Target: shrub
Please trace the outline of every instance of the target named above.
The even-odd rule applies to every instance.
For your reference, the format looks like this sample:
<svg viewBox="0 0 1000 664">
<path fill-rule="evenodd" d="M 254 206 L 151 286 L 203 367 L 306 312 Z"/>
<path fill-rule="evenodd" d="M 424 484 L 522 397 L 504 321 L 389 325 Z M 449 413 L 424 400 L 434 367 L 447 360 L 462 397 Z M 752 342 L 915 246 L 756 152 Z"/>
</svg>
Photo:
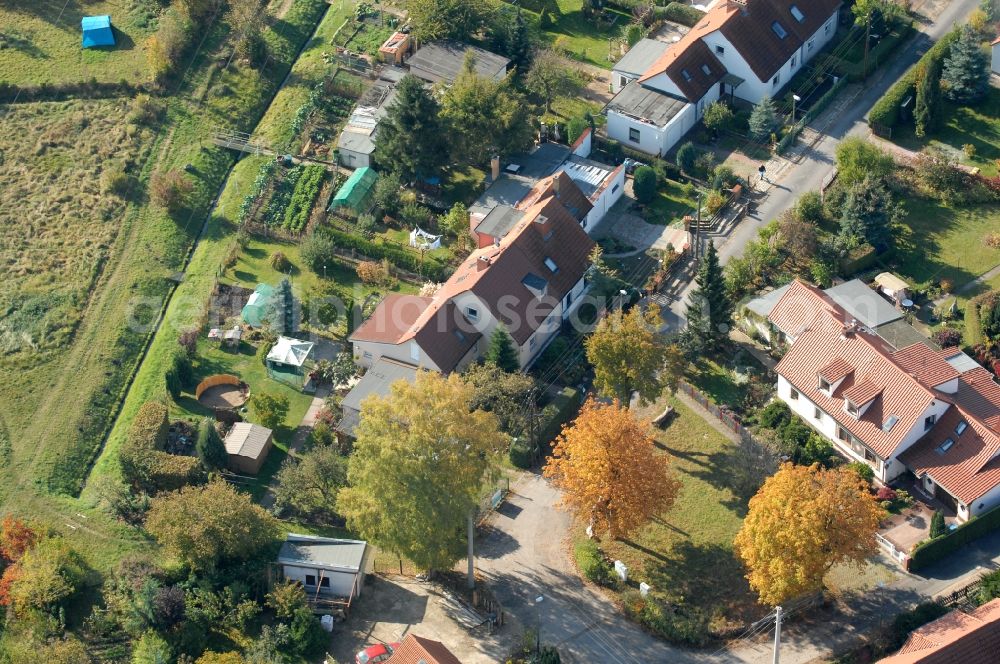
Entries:
<svg viewBox="0 0 1000 664">
<path fill-rule="evenodd" d="M 380 262 L 374 261 L 366 261 L 358 263 L 356 270 L 358 277 L 363 283 L 373 285 L 383 285 L 387 284 L 393 280 L 388 262 L 384 260 Z"/>
<path fill-rule="evenodd" d="M 773 429 L 778 429 L 791 420 L 791 412 L 789 408 L 783 401 L 775 400 L 770 403 L 762 410 L 758 416 L 758 423 L 762 426 Z"/>
<path fill-rule="evenodd" d="M 670 2 L 663 7 L 655 7 L 653 15 L 655 19 L 664 19 L 678 23 L 692 28 L 705 14 L 701 11 L 693 7 L 680 2 Z"/>
<path fill-rule="evenodd" d="M 694 646 L 704 646 L 709 640 L 710 633 L 708 617 L 698 610 L 680 611 L 673 608 L 667 609 L 658 600 L 651 598 L 644 598 L 626 603 L 625 612 L 629 617 L 670 642 Z"/>
<path fill-rule="evenodd" d="M 870 484 L 874 479 L 874 470 L 866 463 L 859 461 L 855 461 L 847 465 L 847 467 L 855 472 L 864 480 Z"/>
<path fill-rule="evenodd" d="M 377 224 L 375 217 L 373 215 L 366 213 L 361 213 L 358 217 L 355 223 L 355 228 L 360 235 L 366 239 L 370 239 L 374 237 Z"/>
<path fill-rule="evenodd" d="M 876 499 L 881 502 L 886 501 L 891 502 L 896 500 L 897 494 L 895 490 L 887 486 L 881 486 L 876 493 Z"/>
<path fill-rule="evenodd" d="M 740 178 L 736 176 L 730 167 L 723 165 L 719 165 L 713 170 L 711 187 L 716 190 L 728 189 L 740 183 Z"/>
<path fill-rule="evenodd" d="M 698 157 L 698 152 L 693 143 L 689 141 L 683 144 L 678 150 L 676 154 L 676 163 L 678 168 L 683 172 L 687 174 L 692 174 L 696 167 L 696 161 Z"/>
<path fill-rule="evenodd" d="M 131 191 L 134 180 L 125 171 L 123 167 L 119 166 L 111 166 L 101 173 L 100 183 L 102 192 L 111 194 L 121 198 L 126 198 Z"/>
<path fill-rule="evenodd" d="M 551 17 L 547 8 L 544 6 L 539 14 L 539 27 L 543 30 L 550 30 L 553 26 L 553 21 Z"/>
<path fill-rule="evenodd" d="M 272 268 L 279 272 L 285 273 L 290 269 L 291 265 L 290 261 L 284 253 L 280 251 L 272 253 L 269 261 Z"/>
<path fill-rule="evenodd" d="M 899 649 L 914 630 L 948 613 L 948 609 L 941 605 L 933 602 L 926 602 L 907 612 L 897 615 L 885 636 L 887 640 L 884 652 L 893 652 Z"/>
<path fill-rule="evenodd" d="M 705 111 L 702 120 L 706 128 L 715 133 L 730 129 L 733 123 L 735 116 L 729 106 L 722 102 L 717 101 L 710 104 Z"/>
<path fill-rule="evenodd" d="M 712 191 L 708 196 L 706 200 L 706 206 L 708 214 L 714 216 L 725 206 L 727 198 L 718 191 Z"/>
<path fill-rule="evenodd" d="M 577 543 L 574 548 L 575 560 L 583 575 L 589 580 L 599 585 L 610 587 L 615 585 L 617 578 L 611 565 L 604 557 L 595 540 L 587 539 Z"/>
<path fill-rule="evenodd" d="M 981 577 L 978 600 L 980 605 L 984 604 L 1000 596 L 1000 570 L 996 570 L 985 574 Z"/>
<path fill-rule="evenodd" d="M 172 213 L 176 212 L 186 204 L 193 189 L 192 183 L 179 170 L 173 169 L 166 171 L 157 171 L 150 177 L 150 194 L 154 202 Z"/>
<path fill-rule="evenodd" d="M 640 203 L 647 204 L 653 200 L 656 194 L 657 184 L 657 179 L 655 171 L 650 166 L 639 166 L 634 173 L 633 190 L 636 198 Z"/>
<path fill-rule="evenodd" d="M 809 191 L 802 195 L 796 203 L 795 208 L 796 214 L 800 220 L 812 223 L 818 223 L 822 221 L 824 217 L 823 202 L 819 192 L 813 191 Z"/>
<path fill-rule="evenodd" d="M 567 135 L 567 141 L 571 146 L 581 137 L 586 130 L 590 128 L 590 122 L 585 118 L 581 116 L 575 116 L 569 120 L 566 127 Z"/>
<path fill-rule="evenodd" d="M 132 123 L 151 125 L 156 123 L 163 117 L 165 110 L 165 104 L 160 100 L 154 98 L 147 94 L 139 94 L 132 101 L 130 105 L 130 112 L 127 120 Z"/>
<path fill-rule="evenodd" d="M 420 272 L 429 279 L 440 282 L 445 281 L 449 272 L 448 268 L 436 259 L 425 255 L 422 264 L 418 253 L 391 245 L 384 244 L 330 228 L 325 228 L 321 231 L 316 232 L 302 244 L 302 256 L 311 269 L 318 274 L 322 274 L 323 264 L 334 256 L 336 248 L 352 249 L 370 259 L 387 259 L 396 267 L 413 272 Z"/>
<path fill-rule="evenodd" d="M 523 469 L 528 469 L 532 467 L 534 460 L 533 450 L 527 442 L 518 441 L 511 444 L 509 452 L 509 457 L 510 461 L 515 467 Z"/>
<path fill-rule="evenodd" d="M 931 521 L 929 535 L 932 539 L 945 535 L 947 531 L 943 513 L 939 510 L 936 510 L 933 515 Z"/>
</svg>

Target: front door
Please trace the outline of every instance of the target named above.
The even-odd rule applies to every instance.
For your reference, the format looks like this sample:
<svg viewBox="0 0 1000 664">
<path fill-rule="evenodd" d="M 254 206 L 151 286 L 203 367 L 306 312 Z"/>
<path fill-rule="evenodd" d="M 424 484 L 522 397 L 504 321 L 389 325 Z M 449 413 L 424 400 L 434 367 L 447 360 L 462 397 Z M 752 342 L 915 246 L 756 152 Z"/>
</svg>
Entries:
<svg viewBox="0 0 1000 664">
<path fill-rule="evenodd" d="M 935 493 L 934 497 L 942 503 L 954 513 L 957 513 L 957 503 L 956 499 L 940 486 L 936 484 L 935 487 Z"/>
</svg>

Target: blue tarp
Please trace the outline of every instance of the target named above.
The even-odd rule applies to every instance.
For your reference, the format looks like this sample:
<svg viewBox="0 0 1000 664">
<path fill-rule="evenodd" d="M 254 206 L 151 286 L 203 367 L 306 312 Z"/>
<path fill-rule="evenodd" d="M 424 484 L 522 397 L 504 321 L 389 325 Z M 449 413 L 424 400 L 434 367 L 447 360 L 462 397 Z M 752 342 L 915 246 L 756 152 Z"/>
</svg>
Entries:
<svg viewBox="0 0 1000 664">
<path fill-rule="evenodd" d="M 100 16 L 91 16 L 82 18 L 81 25 L 83 34 L 82 41 L 83 48 L 88 48 L 102 46 L 115 46 L 115 40 L 111 24 L 110 16 L 106 15 Z"/>
</svg>

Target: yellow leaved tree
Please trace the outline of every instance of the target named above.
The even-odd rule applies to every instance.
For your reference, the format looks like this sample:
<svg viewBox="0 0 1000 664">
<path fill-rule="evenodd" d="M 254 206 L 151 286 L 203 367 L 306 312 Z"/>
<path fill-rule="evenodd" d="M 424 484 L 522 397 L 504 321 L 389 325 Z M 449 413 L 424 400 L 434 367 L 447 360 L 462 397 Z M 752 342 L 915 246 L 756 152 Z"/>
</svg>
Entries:
<svg viewBox="0 0 1000 664">
<path fill-rule="evenodd" d="M 649 422 L 637 420 L 632 413 L 617 402 L 610 405 L 588 400 L 573 423 L 565 428 L 555 442 L 553 454 L 548 460 L 544 473 L 564 492 L 559 505 L 570 511 L 580 520 L 590 523 L 595 534 L 607 533 L 614 539 L 634 532 L 653 517 L 670 509 L 677 495 L 680 485 L 671 472 L 669 455 L 656 449 Z"/>
<path fill-rule="evenodd" d="M 869 491 L 867 483 L 849 468 L 823 469 L 816 464 L 810 467 L 785 464 L 768 479 L 749 503 L 749 511 L 735 542 L 736 551 L 747 568 L 747 579 L 762 603 L 776 605 L 796 596 L 820 589 L 825 575 L 833 565 L 840 563 L 861 563 L 878 551 L 875 535 L 884 512 Z"/>
</svg>

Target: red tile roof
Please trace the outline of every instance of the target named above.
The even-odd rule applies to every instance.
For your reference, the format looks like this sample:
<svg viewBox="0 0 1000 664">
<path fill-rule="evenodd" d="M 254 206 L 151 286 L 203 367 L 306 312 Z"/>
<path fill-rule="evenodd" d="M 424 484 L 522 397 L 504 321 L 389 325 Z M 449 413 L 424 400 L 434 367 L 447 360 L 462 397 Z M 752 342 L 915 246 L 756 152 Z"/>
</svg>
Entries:
<svg viewBox="0 0 1000 664">
<path fill-rule="evenodd" d="M 351 336 L 351 340 L 395 344 L 400 343 L 408 337 L 413 325 L 432 302 L 432 298 L 398 294 L 390 294 L 385 297 L 372 314 Z"/>
<path fill-rule="evenodd" d="M 407 635 L 390 658 L 386 660 L 387 664 L 462 664 L 460 660 L 451 653 L 441 642 L 412 634 Z"/>
<path fill-rule="evenodd" d="M 819 371 L 819 375 L 832 383 L 836 382 L 845 377 L 854 371 L 854 367 L 842 358 L 836 357 Z"/>
<path fill-rule="evenodd" d="M 863 406 L 882 393 L 883 388 L 872 380 L 866 377 L 860 381 L 855 383 L 849 388 L 842 391 L 842 396 L 858 406 Z"/>
<path fill-rule="evenodd" d="M 725 74 L 725 69 L 700 38 L 719 29 L 738 9 L 727 6 L 727 2 L 720 2 L 677 42 L 672 45 L 655 61 L 638 80 L 643 83 L 665 72 L 688 99 L 693 102 L 700 100 L 710 86 Z M 699 67 L 704 63 L 713 73 L 710 77 L 706 77 Z M 692 81 L 687 81 L 681 72 L 687 68 L 692 77 Z M 719 77 L 712 82 L 708 81 L 715 76 L 715 72 L 720 72 Z"/>
<path fill-rule="evenodd" d="M 943 356 L 922 343 L 917 343 L 892 353 L 894 361 L 923 384 L 928 387 L 935 387 L 943 384 L 959 376 L 959 372 L 945 360 Z"/>
<path fill-rule="evenodd" d="M 895 655 L 879 660 L 879 664 L 994 664 L 997 660 L 997 654 L 1000 649 L 1000 599 L 995 599 L 969 613 L 956 610 L 915 630 Z"/>
<path fill-rule="evenodd" d="M 794 280 L 772 309 L 769 320 L 780 330 L 787 335 L 795 337 L 805 330 L 823 313 L 824 318 L 833 316 L 842 321 L 847 317 L 846 312 L 821 290 L 798 280 Z"/>
</svg>

